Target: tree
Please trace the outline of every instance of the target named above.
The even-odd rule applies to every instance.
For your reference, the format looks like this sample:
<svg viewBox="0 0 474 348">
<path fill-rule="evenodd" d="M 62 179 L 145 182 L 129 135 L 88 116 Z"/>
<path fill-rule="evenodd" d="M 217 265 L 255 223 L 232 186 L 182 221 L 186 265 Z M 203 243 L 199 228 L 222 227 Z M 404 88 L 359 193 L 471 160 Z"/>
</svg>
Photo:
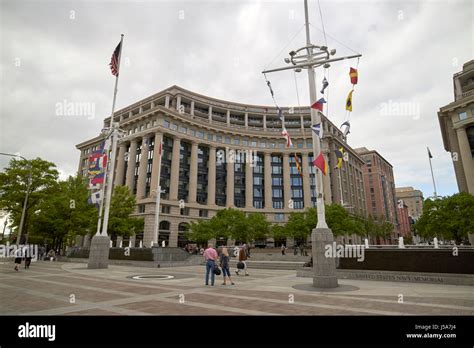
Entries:
<svg viewBox="0 0 474 348">
<path fill-rule="evenodd" d="M 296 240 L 303 241 L 311 234 L 312 229 L 307 220 L 306 214 L 301 212 L 291 212 L 288 222 L 285 226 L 285 232 L 287 237 L 290 237 Z"/>
<path fill-rule="evenodd" d="M 254 240 L 259 240 L 266 239 L 270 232 L 270 228 L 271 224 L 267 221 L 265 215 L 260 213 L 252 213 L 247 216 L 246 220 L 248 228 L 249 234 L 248 233 L 249 241 Z"/>
<path fill-rule="evenodd" d="M 108 226 L 108 234 L 112 236 L 129 236 L 135 233 L 140 233 L 143 231 L 144 223 L 144 219 L 142 218 L 132 216 L 136 206 L 136 200 L 135 195 L 132 194 L 127 186 L 115 186 L 114 189 L 111 201 Z"/>
<path fill-rule="evenodd" d="M 463 192 L 452 196 L 434 200 L 426 199 L 424 202 L 422 215 L 415 225 L 415 227 L 419 235 L 426 238 L 431 238 L 436 236 L 448 240 L 453 240 L 457 243 L 461 243 L 470 233 L 474 233 L 474 201 L 474 196 L 468 193 Z"/>
<path fill-rule="evenodd" d="M 31 182 L 28 192 L 28 203 L 26 209 L 24 222 L 23 235 L 28 233 L 31 214 L 45 196 L 56 184 L 58 173 L 55 164 L 41 159 L 40 157 L 32 160 L 20 160 L 12 159 L 6 169 L 0 173 L 0 209 L 8 212 L 13 222 L 12 226 L 19 227 L 24 201 L 27 191 L 29 177 L 31 172 Z M 20 242 L 24 241 L 21 235 Z"/>
<path fill-rule="evenodd" d="M 86 180 L 80 176 L 72 177 L 70 176 L 67 180 L 58 182 L 46 193 L 38 204 L 37 208 L 31 218 L 31 235 L 28 241 L 39 243 L 45 240 L 50 245 L 55 249 L 62 247 L 64 243 L 71 242 L 77 235 L 84 235 L 95 230 L 97 222 L 97 209 L 92 205 L 88 203 L 89 192 Z"/>
<path fill-rule="evenodd" d="M 211 220 L 200 220 L 197 222 L 191 221 L 189 228 L 185 233 L 187 240 L 194 241 L 201 245 L 207 243 L 211 239 L 216 238 L 216 231 Z"/>
<path fill-rule="evenodd" d="M 364 235 L 364 227 L 359 217 L 350 215 L 345 208 L 338 204 L 334 203 L 330 205 L 325 205 L 326 221 L 334 236 L 339 236 L 355 234 L 360 235 Z M 317 224 L 317 212 L 315 207 L 307 209 L 306 214 L 306 222 L 310 233 Z"/>
</svg>

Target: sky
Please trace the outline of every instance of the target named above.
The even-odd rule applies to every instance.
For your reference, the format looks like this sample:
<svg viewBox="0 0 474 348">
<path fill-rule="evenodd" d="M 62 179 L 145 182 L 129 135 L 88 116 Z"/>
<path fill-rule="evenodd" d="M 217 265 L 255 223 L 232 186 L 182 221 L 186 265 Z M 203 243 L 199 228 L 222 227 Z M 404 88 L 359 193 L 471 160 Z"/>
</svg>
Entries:
<svg viewBox="0 0 474 348">
<path fill-rule="evenodd" d="M 48 1 L 0 0 L 0 152 L 19 154 L 27 158 L 40 157 L 56 164 L 62 178 L 76 174 L 80 154 L 75 145 L 98 135 L 103 125 L 103 119 L 111 114 L 114 80 L 108 65 L 112 53 L 120 39 L 120 33 L 125 35 L 116 111 L 175 84 L 204 95 L 235 102 L 263 105 L 274 105 L 261 70 L 283 66 L 289 51 L 305 46 L 303 1 Z M 450 154 L 444 150 L 437 114 L 438 109 L 454 100 L 452 75 L 461 70 L 464 63 L 474 58 L 474 2 L 466 0 L 412 1 L 309 1 L 309 20 L 311 24 L 311 42 L 337 49 L 336 57 L 362 53 L 360 60 L 348 60 L 333 63 L 326 72 L 321 68 L 316 70 L 317 91 L 324 75 L 329 80 L 327 117 L 338 126 L 346 117 L 345 100 L 351 88 L 348 73 L 351 66 L 359 69 L 359 82 L 355 88 L 348 144 L 354 148 L 363 146 L 377 151 L 393 165 L 396 186 L 412 186 L 423 191 L 425 197 L 434 195 L 426 146 L 430 147 L 438 194 L 450 195 L 458 192 Z M 309 105 L 307 72 L 295 73 L 291 70 L 266 75 L 272 84 L 276 100 L 282 106 Z M 64 103 L 86 103 L 91 111 L 67 115 L 59 110 Z M 0 155 L 0 169 L 8 165 L 9 158 Z"/>
</svg>

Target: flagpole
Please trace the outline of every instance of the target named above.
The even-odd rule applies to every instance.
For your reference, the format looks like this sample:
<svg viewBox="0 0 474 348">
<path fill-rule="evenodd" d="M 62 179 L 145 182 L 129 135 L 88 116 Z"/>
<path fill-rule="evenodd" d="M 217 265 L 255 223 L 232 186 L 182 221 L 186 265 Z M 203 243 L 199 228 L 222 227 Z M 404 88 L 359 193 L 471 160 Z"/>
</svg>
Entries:
<svg viewBox="0 0 474 348">
<path fill-rule="evenodd" d="M 112 135 L 111 153 L 109 161 L 109 174 L 107 177 L 106 197 L 105 198 L 106 202 L 105 206 L 103 223 L 101 235 L 107 236 L 107 232 L 111 200 L 113 185 L 114 170 L 116 157 L 116 150 L 118 138 L 118 129 L 115 128 L 114 123 L 114 113 L 115 109 L 116 99 L 118 88 L 118 81 L 120 74 L 120 67 L 121 59 L 123 48 L 123 40 L 124 34 L 121 34 L 120 49 L 117 66 L 117 71 L 115 84 L 110 123 L 110 128 L 112 132 L 111 137 Z"/>
<path fill-rule="evenodd" d="M 154 233 L 154 240 L 158 245 L 159 243 L 158 235 L 159 233 L 159 218 L 160 210 L 161 188 L 160 181 L 161 175 L 161 171 L 163 152 L 162 142 L 160 142 L 160 150 L 159 163 L 157 175 L 158 177 L 158 182 L 156 196 L 155 216 Z M 157 146 L 156 141 L 155 142 L 155 146 Z"/>
<path fill-rule="evenodd" d="M 437 191 L 435 181 L 432 165 L 431 159 L 432 157 L 429 149 L 427 146 L 429 160 L 431 173 L 432 177 L 433 184 L 434 188 L 434 196 L 436 200 L 437 198 Z"/>
<path fill-rule="evenodd" d="M 345 207 L 344 206 L 343 197 L 342 184 L 341 173 L 342 165 L 341 168 L 338 169 L 338 175 L 339 183 L 341 198 L 341 206 Z"/>
</svg>

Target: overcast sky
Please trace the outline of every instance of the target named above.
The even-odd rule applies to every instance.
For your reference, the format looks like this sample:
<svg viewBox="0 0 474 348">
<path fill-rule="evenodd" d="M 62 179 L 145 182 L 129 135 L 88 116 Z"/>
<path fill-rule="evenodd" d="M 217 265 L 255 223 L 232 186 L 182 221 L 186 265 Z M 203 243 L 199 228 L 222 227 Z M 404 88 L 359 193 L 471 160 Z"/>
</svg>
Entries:
<svg viewBox="0 0 474 348">
<path fill-rule="evenodd" d="M 28 158 L 39 157 L 56 163 L 62 177 L 75 174 L 80 154 L 74 145 L 98 135 L 105 117 L 110 115 L 114 81 L 108 66 L 112 52 L 119 41 L 121 33 L 125 34 L 117 107 L 121 108 L 175 84 L 204 95 L 242 103 L 273 105 L 261 71 L 266 67 L 281 67 L 289 51 L 305 46 L 303 1 L 43 1 L 1 0 L 0 152 L 19 153 Z M 431 149 L 438 194 L 449 195 L 458 191 L 450 155 L 444 150 L 437 115 L 438 109 L 454 100 L 452 74 L 462 70 L 462 64 L 474 57 L 473 1 L 331 1 L 320 1 L 328 47 L 337 49 L 338 57 L 360 51 L 359 82 L 354 93 L 349 144 L 354 148 L 363 146 L 376 150 L 393 165 L 396 186 L 413 186 L 423 191 L 425 197 L 433 195 L 433 190 L 426 147 Z M 351 88 L 348 75 L 349 67 L 357 65 L 357 60 L 334 63 L 329 70 L 329 119 L 338 126 L 345 120 L 345 97 Z M 293 73 L 287 71 L 268 75 L 279 105 L 299 105 Z M 57 104 L 65 102 L 86 102 L 95 108 L 94 115 L 57 115 Z M 309 0 L 312 43 L 325 44 L 317 1 Z M 307 73 L 299 73 L 297 77 L 300 105 L 309 105 Z M 317 69 L 318 92 L 324 71 Z M 9 160 L 0 155 L 0 167 L 4 168 Z M 403 106 L 411 107 L 407 113 L 396 109 Z"/>
</svg>

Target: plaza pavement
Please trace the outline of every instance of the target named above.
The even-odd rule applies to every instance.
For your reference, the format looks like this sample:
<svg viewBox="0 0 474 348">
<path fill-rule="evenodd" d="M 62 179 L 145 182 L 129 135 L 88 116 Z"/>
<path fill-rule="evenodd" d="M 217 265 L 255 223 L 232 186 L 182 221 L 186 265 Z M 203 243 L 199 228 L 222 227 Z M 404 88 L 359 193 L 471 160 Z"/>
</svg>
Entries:
<svg viewBox="0 0 474 348">
<path fill-rule="evenodd" d="M 474 315 L 474 286 L 465 286 L 357 280 L 338 280 L 342 287 L 336 291 L 327 292 L 302 290 L 302 285 L 312 283 L 310 278 L 297 278 L 294 270 L 249 269 L 250 276 L 235 276 L 235 270 L 231 270 L 235 285 L 222 286 L 222 276 L 217 277 L 214 287 L 204 285 L 204 266 L 198 266 L 152 269 L 139 267 L 110 265 L 108 269 L 88 270 L 85 263 L 39 261 L 32 264 L 30 269 L 21 268 L 19 272 L 13 271 L 13 262 L 0 262 L 0 315 Z M 174 279 L 131 279 L 135 275 L 172 275 Z M 401 294 L 404 302 L 399 303 Z"/>
</svg>

